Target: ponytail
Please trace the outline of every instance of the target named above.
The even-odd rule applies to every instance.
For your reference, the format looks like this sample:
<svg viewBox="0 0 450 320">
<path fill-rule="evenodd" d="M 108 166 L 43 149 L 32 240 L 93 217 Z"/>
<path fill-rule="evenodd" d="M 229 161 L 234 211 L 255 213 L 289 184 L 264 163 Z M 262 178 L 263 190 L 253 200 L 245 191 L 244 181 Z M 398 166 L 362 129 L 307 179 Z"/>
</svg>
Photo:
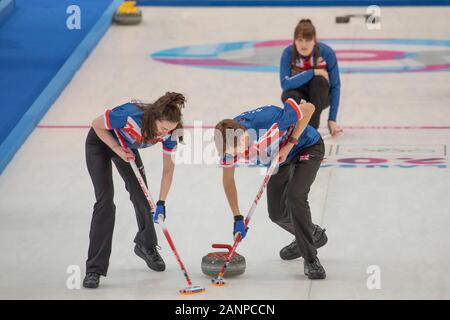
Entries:
<svg viewBox="0 0 450 320">
<path fill-rule="evenodd" d="M 166 94 L 162 96 L 152 104 L 145 104 L 138 101 L 131 101 L 145 112 L 142 121 L 142 127 L 141 131 L 144 141 L 153 141 L 156 137 L 156 120 L 165 120 L 170 122 L 177 123 L 177 125 L 174 131 L 176 130 L 176 136 L 181 143 L 183 141 L 182 132 L 183 127 L 182 114 L 182 109 L 185 107 L 186 99 L 183 94 L 174 92 L 166 92 Z"/>
</svg>

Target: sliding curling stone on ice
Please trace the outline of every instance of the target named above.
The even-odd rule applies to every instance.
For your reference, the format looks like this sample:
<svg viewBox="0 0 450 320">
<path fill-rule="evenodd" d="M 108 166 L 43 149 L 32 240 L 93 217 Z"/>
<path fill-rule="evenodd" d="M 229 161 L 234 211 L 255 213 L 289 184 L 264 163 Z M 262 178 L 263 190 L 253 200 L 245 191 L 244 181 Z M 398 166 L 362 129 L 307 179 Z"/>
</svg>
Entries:
<svg viewBox="0 0 450 320">
<path fill-rule="evenodd" d="M 121 5 L 119 6 L 113 17 L 113 21 L 118 24 L 125 25 L 136 25 L 142 22 L 142 12 L 140 9 L 136 7 L 136 2 L 134 1 L 126 1 Z"/>
<path fill-rule="evenodd" d="M 205 275 L 214 277 L 218 275 L 222 267 L 226 261 L 226 256 L 231 252 L 232 248 L 230 245 L 224 244 L 213 244 L 212 247 L 218 249 L 226 249 L 229 251 L 219 251 L 211 252 L 206 255 L 202 258 L 201 267 L 202 271 Z M 246 268 L 246 262 L 245 257 L 241 255 L 236 252 L 234 252 L 231 260 L 225 271 L 224 277 L 231 277 L 240 275 L 244 273 Z"/>
</svg>

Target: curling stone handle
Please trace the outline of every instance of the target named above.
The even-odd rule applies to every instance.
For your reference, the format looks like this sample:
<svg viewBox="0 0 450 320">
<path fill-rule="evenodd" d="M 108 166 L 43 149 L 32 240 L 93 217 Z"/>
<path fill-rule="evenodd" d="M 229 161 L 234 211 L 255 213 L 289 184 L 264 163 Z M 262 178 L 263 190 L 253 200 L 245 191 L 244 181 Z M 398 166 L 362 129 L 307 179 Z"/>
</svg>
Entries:
<svg viewBox="0 0 450 320">
<path fill-rule="evenodd" d="M 221 249 L 228 249 L 228 253 L 229 252 L 232 250 L 232 246 L 227 244 L 214 244 L 213 243 L 212 248 Z"/>
</svg>

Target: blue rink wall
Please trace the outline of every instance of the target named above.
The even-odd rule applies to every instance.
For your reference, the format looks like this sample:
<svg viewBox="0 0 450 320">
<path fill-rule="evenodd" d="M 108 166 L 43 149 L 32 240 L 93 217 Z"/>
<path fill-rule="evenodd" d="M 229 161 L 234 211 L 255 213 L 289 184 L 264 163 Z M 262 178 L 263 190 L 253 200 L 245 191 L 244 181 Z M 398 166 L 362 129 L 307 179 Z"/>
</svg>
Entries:
<svg viewBox="0 0 450 320">
<path fill-rule="evenodd" d="M 371 5 L 388 6 L 419 6 L 442 5 L 450 5 L 450 0 L 415 0 L 411 1 L 401 0 L 337 0 L 334 1 L 330 0 L 137 0 L 139 5 L 160 6 L 367 6 Z"/>
<path fill-rule="evenodd" d="M 53 103 L 110 26 L 113 13 L 122 0 L 16 0 L 15 5 L 0 25 L 0 109 L 1 113 L 0 122 L 0 174 L 17 151 Z M 73 4 L 80 8 L 81 28 L 70 30 L 67 26 L 67 21 L 73 12 L 67 9 Z M 3 6 L 5 0 L 0 0 Z"/>
</svg>

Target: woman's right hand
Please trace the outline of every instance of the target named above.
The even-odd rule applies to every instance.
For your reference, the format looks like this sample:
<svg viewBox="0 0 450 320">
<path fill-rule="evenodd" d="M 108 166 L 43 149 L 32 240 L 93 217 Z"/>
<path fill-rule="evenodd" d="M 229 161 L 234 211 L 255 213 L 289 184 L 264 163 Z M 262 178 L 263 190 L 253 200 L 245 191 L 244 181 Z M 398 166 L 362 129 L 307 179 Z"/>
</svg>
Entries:
<svg viewBox="0 0 450 320">
<path fill-rule="evenodd" d="M 129 149 L 123 149 L 121 146 L 117 145 L 112 149 L 122 160 L 123 160 L 126 162 L 131 162 L 129 161 L 135 160 L 135 156 L 133 152 Z"/>
<path fill-rule="evenodd" d="M 328 72 L 324 69 L 314 69 L 314 75 L 316 76 L 320 76 L 324 77 L 329 83 L 329 77 Z"/>
</svg>

